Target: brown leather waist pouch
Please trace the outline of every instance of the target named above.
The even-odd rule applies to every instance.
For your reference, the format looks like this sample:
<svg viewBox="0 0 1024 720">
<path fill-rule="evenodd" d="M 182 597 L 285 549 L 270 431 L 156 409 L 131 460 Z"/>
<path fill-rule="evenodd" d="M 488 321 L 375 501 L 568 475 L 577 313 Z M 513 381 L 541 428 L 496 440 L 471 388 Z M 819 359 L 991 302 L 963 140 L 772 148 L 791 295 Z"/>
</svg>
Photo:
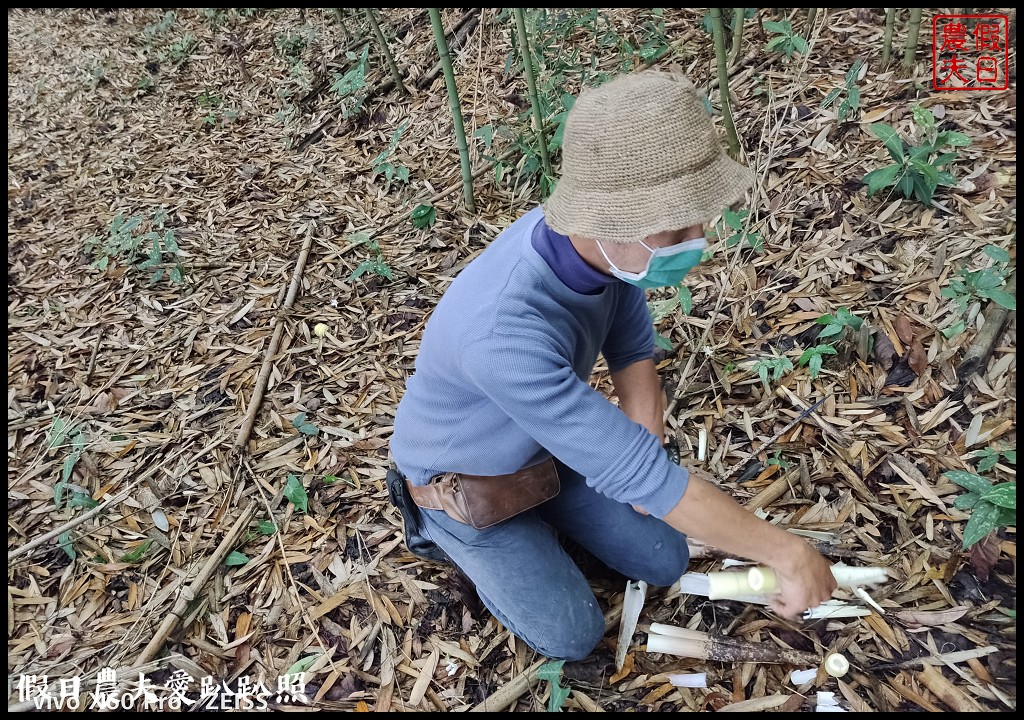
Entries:
<svg viewBox="0 0 1024 720">
<path fill-rule="evenodd" d="M 557 496 L 560 489 L 559 480 L 554 458 L 510 474 L 489 476 L 448 473 L 436 476 L 426 486 L 416 486 L 407 482 L 409 494 L 418 507 L 429 509 L 442 510 L 454 519 L 477 529 L 486 528 L 510 518 Z"/>
</svg>

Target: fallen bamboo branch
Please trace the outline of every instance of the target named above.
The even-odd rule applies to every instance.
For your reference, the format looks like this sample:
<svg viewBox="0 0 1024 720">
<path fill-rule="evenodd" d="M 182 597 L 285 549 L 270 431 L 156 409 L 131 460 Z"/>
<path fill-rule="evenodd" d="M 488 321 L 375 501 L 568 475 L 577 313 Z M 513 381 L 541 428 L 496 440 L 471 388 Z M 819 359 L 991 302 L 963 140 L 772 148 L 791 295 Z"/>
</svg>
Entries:
<svg viewBox="0 0 1024 720">
<path fill-rule="evenodd" d="M 1012 311 L 991 301 L 984 316 L 985 321 L 981 330 L 974 339 L 965 354 L 958 368 L 961 395 L 971 377 L 985 367 L 992 352 Z M 1015 270 L 1007 280 L 1004 289 L 1010 296 L 1015 296 Z"/>
<path fill-rule="evenodd" d="M 171 611 L 167 614 L 151 640 L 135 661 L 134 665 L 141 665 L 149 662 L 154 658 L 185 613 L 189 604 L 196 598 L 203 587 L 228 554 L 235 546 L 246 529 L 255 509 L 255 503 L 249 503 L 240 513 L 234 524 L 226 533 L 217 547 L 207 560 L 189 587 L 181 591 Z"/>
<path fill-rule="evenodd" d="M 266 351 L 247 410 L 246 415 L 235 441 L 235 448 L 240 451 L 246 445 L 265 393 L 274 359 L 278 351 L 283 334 L 285 323 L 279 319 L 275 321 L 274 331 Z M 301 284 L 301 277 L 312 245 L 313 237 L 312 232 L 308 232 L 296 263 L 287 295 L 282 310 L 290 310 L 293 306 Z"/>
<path fill-rule="evenodd" d="M 471 708 L 468 712 L 501 712 L 517 699 L 531 687 L 539 681 L 537 673 L 541 666 L 548 662 L 547 657 L 537 661 L 523 672 L 501 687 L 477 705 Z"/>
<path fill-rule="evenodd" d="M 161 463 L 152 466 L 143 472 L 125 488 L 122 492 L 79 516 L 9 552 L 8 562 L 27 553 L 54 538 L 101 513 L 109 507 L 125 500 L 138 485 L 154 476 L 165 466 Z M 223 436 L 217 436 L 215 440 L 202 449 L 190 460 L 192 465 L 223 440 Z M 180 456 L 180 451 L 175 457 Z"/>
</svg>

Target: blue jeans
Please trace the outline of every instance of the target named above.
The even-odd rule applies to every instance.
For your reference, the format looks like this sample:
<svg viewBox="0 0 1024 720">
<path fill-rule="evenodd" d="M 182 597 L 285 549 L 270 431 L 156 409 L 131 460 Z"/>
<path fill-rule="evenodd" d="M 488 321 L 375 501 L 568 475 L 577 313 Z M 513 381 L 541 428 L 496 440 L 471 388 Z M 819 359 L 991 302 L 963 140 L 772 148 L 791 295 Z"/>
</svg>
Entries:
<svg viewBox="0 0 1024 720">
<path fill-rule="evenodd" d="M 561 489 L 557 498 L 482 531 L 456 521 L 440 510 L 422 510 L 424 532 L 474 582 L 481 601 L 504 626 L 539 653 L 553 659 L 580 660 L 588 656 L 604 636 L 605 620 L 586 578 L 558 543 L 557 532 L 571 538 L 608 566 L 634 580 L 643 580 L 654 586 L 670 586 L 685 572 L 689 558 L 685 536 L 655 517 L 641 515 L 630 506 L 605 497 L 587 485 L 584 477 L 558 462 Z"/>
</svg>

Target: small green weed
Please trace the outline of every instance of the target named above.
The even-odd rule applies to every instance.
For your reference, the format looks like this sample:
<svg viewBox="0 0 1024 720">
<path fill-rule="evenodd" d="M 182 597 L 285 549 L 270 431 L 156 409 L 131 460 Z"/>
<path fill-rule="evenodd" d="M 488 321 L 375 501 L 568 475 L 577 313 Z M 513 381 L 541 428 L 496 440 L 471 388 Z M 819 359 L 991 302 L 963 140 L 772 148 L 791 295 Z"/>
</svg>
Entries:
<svg viewBox="0 0 1024 720">
<path fill-rule="evenodd" d="M 418 229 L 424 229 L 433 226 L 436 221 L 436 212 L 434 207 L 429 204 L 420 204 L 415 208 L 410 217 L 411 224 Z"/>
<path fill-rule="evenodd" d="M 372 164 L 374 177 L 378 174 L 384 174 L 389 189 L 393 179 L 405 183 L 409 183 L 409 170 L 406 166 L 396 165 L 391 162 L 391 157 L 396 150 L 401 136 L 408 127 L 408 123 L 403 123 L 394 132 L 387 147 L 377 155 Z"/>
<path fill-rule="evenodd" d="M 963 548 L 968 549 L 995 529 L 1016 524 L 1016 481 L 1003 482 L 993 485 L 992 481 L 977 474 L 993 468 L 1000 454 L 1008 461 L 1015 465 L 1015 449 L 999 453 L 990 448 L 976 455 L 982 458 L 977 467 L 979 473 L 972 473 L 965 471 L 951 471 L 944 473 L 944 477 L 969 491 L 954 500 L 954 507 L 961 510 L 971 510 L 971 515 L 964 530 Z"/>
<path fill-rule="evenodd" d="M 720 237 L 729 234 L 725 241 L 726 247 L 731 248 L 744 242 L 757 253 L 761 255 L 764 251 L 763 240 L 760 234 L 756 232 L 745 232 L 744 228 L 750 210 L 744 209 L 735 212 L 727 207 L 723 212 L 722 218 L 728 231 L 718 233 Z"/>
<path fill-rule="evenodd" d="M 538 679 L 549 682 L 549 694 L 547 708 L 547 712 L 560 712 L 570 693 L 570 688 L 561 686 L 562 670 L 565 660 L 552 660 L 540 666 L 537 671 Z"/>
<path fill-rule="evenodd" d="M 335 75 L 334 81 L 331 86 L 331 91 L 343 100 L 342 112 L 344 117 L 348 117 L 360 110 L 367 94 L 366 77 L 369 43 L 363 46 L 362 54 L 358 56 L 350 50 L 347 54 L 348 60 L 357 61 L 355 65 L 342 75 Z"/>
<path fill-rule="evenodd" d="M 763 25 L 765 30 L 776 34 L 766 43 L 766 50 L 783 53 L 789 58 L 798 53 L 803 55 L 807 54 L 809 48 L 805 39 L 796 34 L 789 19 L 779 21 L 765 21 Z"/>
<path fill-rule="evenodd" d="M 168 61 L 177 65 L 187 62 L 198 45 L 198 41 L 195 36 L 190 33 L 186 33 L 183 37 L 166 47 L 160 54 L 161 60 Z"/>
<path fill-rule="evenodd" d="M 786 372 L 791 372 L 794 368 L 792 361 L 787 357 L 783 356 L 773 355 L 773 356 L 761 358 L 754 363 L 752 368 L 758 375 L 766 389 L 770 388 L 769 381 L 769 376 L 773 382 L 778 382 Z"/>
<path fill-rule="evenodd" d="M 355 280 L 366 274 L 374 275 L 389 280 L 395 280 L 389 265 L 384 261 L 379 243 L 367 233 L 356 233 L 349 238 L 350 242 L 365 245 L 371 254 L 370 258 L 363 260 L 349 276 L 349 280 Z"/>
<path fill-rule="evenodd" d="M 155 40 L 163 36 L 172 28 L 176 21 L 176 14 L 172 11 L 166 11 L 160 21 L 146 26 L 142 33 L 142 38 L 147 48 L 151 48 Z"/>
<path fill-rule="evenodd" d="M 85 240 L 85 247 L 96 257 L 91 266 L 105 271 L 114 259 L 132 263 L 138 270 L 153 270 L 149 283 L 154 284 L 165 276 L 164 268 L 155 266 L 166 264 L 174 264 L 167 274 L 174 284 L 184 283 L 184 269 L 180 260 L 180 249 L 172 230 L 162 228 L 167 216 L 165 209 L 157 208 L 150 221 L 150 231 L 143 233 L 137 232 L 145 221 L 141 215 L 134 215 L 126 219 L 120 212 L 111 222 L 106 236 L 94 236 Z M 164 262 L 164 254 L 170 255 L 169 263 Z M 144 254 L 141 261 L 139 255 Z"/>
<path fill-rule="evenodd" d="M 820 107 L 824 109 L 833 103 L 845 92 L 846 96 L 839 104 L 837 114 L 839 120 L 843 121 L 852 116 L 860 107 L 860 90 L 856 84 L 861 69 L 863 65 L 862 61 L 857 59 L 846 73 L 844 80 L 844 87 L 836 88 L 829 92 L 823 100 Z"/>
<path fill-rule="evenodd" d="M 307 512 L 308 502 L 308 497 L 301 480 L 296 474 L 288 474 L 284 491 L 284 496 L 292 503 L 296 510 L 304 513 Z"/>
<path fill-rule="evenodd" d="M 842 334 L 846 328 L 850 328 L 854 332 L 858 331 L 862 327 L 863 319 L 853 315 L 846 307 L 840 307 L 835 316 L 829 314 L 823 315 L 815 321 L 824 326 L 816 338 L 820 340 Z"/>
<path fill-rule="evenodd" d="M 961 316 L 966 312 L 970 303 L 977 300 L 986 299 L 1010 310 L 1016 310 L 1015 296 L 1002 289 L 1005 283 L 1006 277 L 1010 272 L 1009 263 L 1011 259 L 1007 251 L 996 245 L 989 244 L 984 247 L 983 251 L 994 263 L 987 267 L 971 271 L 961 268 L 955 277 L 951 278 L 947 287 L 940 289 L 941 296 L 951 299 L 956 306 Z M 947 338 L 952 337 L 965 329 L 965 324 L 961 321 L 941 331 Z"/>
<path fill-rule="evenodd" d="M 299 58 L 305 50 L 315 39 L 315 33 L 312 27 L 307 26 L 296 32 L 289 31 L 275 38 L 275 46 L 280 54 L 294 62 Z"/>
<path fill-rule="evenodd" d="M 776 465 L 782 470 L 788 470 L 791 466 L 790 462 L 785 459 L 782 455 L 782 449 L 776 449 L 773 453 L 772 457 L 768 459 L 767 464 L 770 465 Z"/>
<path fill-rule="evenodd" d="M 945 146 L 964 147 L 970 145 L 970 140 L 965 134 L 950 130 L 938 132 L 932 111 L 917 105 L 913 112 L 920 144 L 905 143 L 893 127 L 884 123 L 874 123 L 868 129 L 881 140 L 895 163 L 867 173 L 861 181 L 867 185 L 868 197 L 885 187 L 895 187 L 908 199 L 913 198 L 928 204 L 938 188 L 954 185 L 956 181 L 952 173 L 939 169 L 958 158 L 956 152 L 940 152 Z"/>
<path fill-rule="evenodd" d="M 814 347 L 806 349 L 797 360 L 800 367 L 808 366 L 811 378 L 814 379 L 818 376 L 822 367 L 824 355 L 837 355 L 837 349 L 829 344 L 819 344 Z"/>
</svg>

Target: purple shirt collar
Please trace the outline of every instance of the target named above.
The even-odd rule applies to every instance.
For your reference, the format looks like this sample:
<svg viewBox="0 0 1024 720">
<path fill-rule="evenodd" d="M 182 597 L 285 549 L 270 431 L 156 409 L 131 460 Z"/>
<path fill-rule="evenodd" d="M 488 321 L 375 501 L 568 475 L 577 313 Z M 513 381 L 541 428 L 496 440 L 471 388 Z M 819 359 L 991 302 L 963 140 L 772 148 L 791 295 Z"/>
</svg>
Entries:
<svg viewBox="0 0 1024 720">
<path fill-rule="evenodd" d="M 586 263 L 576 250 L 569 237 L 558 233 L 547 226 L 543 218 L 537 225 L 533 233 L 531 242 L 534 249 L 539 253 L 562 283 L 572 290 L 580 294 L 595 295 L 603 291 L 604 287 L 616 281 L 614 277 L 603 274 Z"/>
</svg>

